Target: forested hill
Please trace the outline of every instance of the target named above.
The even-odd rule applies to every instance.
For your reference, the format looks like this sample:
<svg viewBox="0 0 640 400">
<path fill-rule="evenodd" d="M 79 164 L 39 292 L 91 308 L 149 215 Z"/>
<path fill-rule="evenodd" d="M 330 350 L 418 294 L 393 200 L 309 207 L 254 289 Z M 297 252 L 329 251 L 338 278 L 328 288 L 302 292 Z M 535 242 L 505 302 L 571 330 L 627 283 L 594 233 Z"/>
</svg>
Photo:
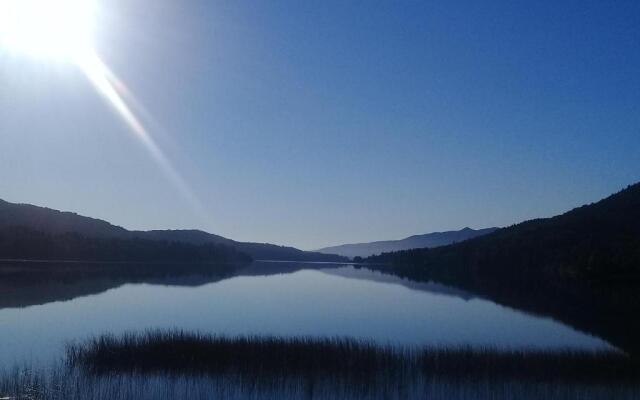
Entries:
<svg viewBox="0 0 640 400">
<path fill-rule="evenodd" d="M 452 245 L 431 249 L 420 249 L 383 254 L 367 260 L 375 262 L 410 265 L 432 270 L 443 269 L 442 273 L 462 273 L 487 274 L 506 277 L 529 279 L 624 279 L 638 276 L 640 272 L 640 184 L 635 184 L 599 202 L 583 206 L 556 217 L 533 220 L 498 230 L 491 234 Z"/>
<path fill-rule="evenodd" d="M 91 261 L 102 262 L 142 262 L 165 263 L 204 263 L 245 264 L 251 262 L 252 258 L 230 246 L 210 243 L 197 245 L 188 243 L 131 238 L 127 239 L 113 238 L 88 237 L 77 233 L 69 233 L 49 234 L 23 227 L 0 228 L 0 259 L 7 260 Z"/>
<path fill-rule="evenodd" d="M 316 261 L 347 261 L 345 257 L 335 255 L 303 251 L 295 248 L 265 243 L 239 242 L 221 236 L 198 230 L 171 230 L 131 231 L 103 220 L 83 216 L 70 212 L 64 212 L 48 208 L 25 204 L 17 204 L 0 200 L 0 230 L 18 228 L 23 228 L 27 231 L 41 232 L 58 241 L 70 240 L 69 234 L 73 234 L 86 240 L 92 239 L 98 242 L 103 239 L 158 241 L 168 243 L 179 243 L 198 246 L 209 245 L 223 245 L 231 247 L 239 252 L 246 253 L 254 259 L 261 260 Z"/>
</svg>

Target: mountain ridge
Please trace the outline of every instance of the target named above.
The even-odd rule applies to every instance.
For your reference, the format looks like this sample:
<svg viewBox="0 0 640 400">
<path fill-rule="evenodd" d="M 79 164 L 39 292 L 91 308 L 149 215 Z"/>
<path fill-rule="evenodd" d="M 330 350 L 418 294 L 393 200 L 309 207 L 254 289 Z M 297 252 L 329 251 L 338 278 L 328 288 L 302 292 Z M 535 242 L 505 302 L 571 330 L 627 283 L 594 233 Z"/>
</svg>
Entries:
<svg viewBox="0 0 640 400">
<path fill-rule="evenodd" d="M 104 239 L 140 239 L 152 241 L 179 242 L 194 245 L 216 244 L 230 246 L 241 252 L 245 253 L 257 260 L 317 261 L 346 261 L 346 258 L 334 254 L 330 254 L 304 251 L 293 247 L 283 246 L 268 243 L 240 242 L 218 235 L 196 229 L 156 230 L 144 231 L 127 229 L 104 220 L 85 216 L 73 212 L 56 210 L 51 208 L 22 203 L 13 203 L 0 199 L 0 229 L 21 227 L 51 235 L 79 234 L 89 238 Z"/>
<path fill-rule="evenodd" d="M 325 247 L 315 251 L 330 254 L 337 254 L 351 258 L 358 257 L 367 257 L 387 252 L 413 249 L 418 248 L 432 248 L 466 240 L 491 233 L 498 229 L 496 227 L 477 229 L 466 227 L 459 230 L 432 232 L 430 233 L 413 235 L 399 240 L 383 240 L 370 242 L 354 243 Z"/>
</svg>

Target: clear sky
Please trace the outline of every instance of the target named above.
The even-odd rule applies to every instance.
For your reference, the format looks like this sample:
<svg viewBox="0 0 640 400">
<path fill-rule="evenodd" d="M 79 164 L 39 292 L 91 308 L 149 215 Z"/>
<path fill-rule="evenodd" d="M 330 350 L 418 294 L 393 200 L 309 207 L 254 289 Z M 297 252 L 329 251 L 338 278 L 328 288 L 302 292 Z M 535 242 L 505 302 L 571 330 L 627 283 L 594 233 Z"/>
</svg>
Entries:
<svg viewBox="0 0 640 400">
<path fill-rule="evenodd" d="M 74 211 L 133 229 L 199 228 L 235 239 L 279 243 L 310 249 L 339 243 L 391 239 L 438 230 L 509 225 L 525 219 L 551 215 L 605 196 L 640 179 L 640 1 L 335 1 L 98 0 L 95 41 L 97 52 L 138 101 L 134 109 L 165 156 L 197 200 L 187 196 L 76 65 L 67 62 L 38 58 L 0 48 L 0 198 Z"/>
</svg>

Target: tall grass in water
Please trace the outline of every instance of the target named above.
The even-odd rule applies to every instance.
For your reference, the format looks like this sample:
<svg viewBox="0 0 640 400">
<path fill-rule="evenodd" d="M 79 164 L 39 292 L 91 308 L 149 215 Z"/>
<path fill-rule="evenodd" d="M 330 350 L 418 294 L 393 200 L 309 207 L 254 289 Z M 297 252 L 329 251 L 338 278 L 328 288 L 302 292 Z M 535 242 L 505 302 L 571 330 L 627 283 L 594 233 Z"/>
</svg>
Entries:
<svg viewBox="0 0 640 400">
<path fill-rule="evenodd" d="M 400 349 L 352 339 L 324 338 L 228 337 L 179 332 L 152 331 L 141 335 L 127 334 L 118 337 L 107 335 L 98 337 L 81 344 L 67 346 L 66 361 L 73 366 L 80 366 L 88 371 L 101 373 L 110 372 L 204 373 L 209 374 L 232 373 L 288 376 L 293 375 L 329 375 L 353 378 L 367 378 L 374 374 L 382 372 L 399 376 L 415 365 L 417 353 L 408 349 Z"/>
<path fill-rule="evenodd" d="M 401 348 L 376 345 L 370 342 L 347 339 L 248 337 L 233 338 L 172 331 L 154 331 L 141 334 L 97 337 L 89 341 L 69 346 L 63 363 L 56 368 L 36 372 L 21 370 L 0 377 L 0 395 L 34 399 L 156 399 L 207 398 L 242 399 L 246 398 L 303 399 L 450 399 L 635 399 L 640 398 L 640 367 L 631 359 L 620 353 L 610 352 L 577 352 L 519 351 L 460 348 Z"/>
<path fill-rule="evenodd" d="M 382 346 L 368 341 L 340 338 L 227 337 L 177 331 L 150 331 L 143 334 L 126 334 L 121 336 L 103 335 L 83 343 L 67 346 L 66 361 L 71 366 L 79 366 L 90 372 L 102 373 L 113 372 L 195 373 L 210 374 L 230 373 L 274 375 L 328 375 L 355 378 L 365 378 L 381 373 L 390 378 L 399 378 L 403 375 L 419 372 L 428 375 L 440 375 L 450 378 L 495 377 L 544 380 L 599 381 L 640 381 L 640 363 L 622 353 L 610 351 L 499 350 L 487 348 L 455 347 L 435 347 L 417 348 Z"/>
</svg>

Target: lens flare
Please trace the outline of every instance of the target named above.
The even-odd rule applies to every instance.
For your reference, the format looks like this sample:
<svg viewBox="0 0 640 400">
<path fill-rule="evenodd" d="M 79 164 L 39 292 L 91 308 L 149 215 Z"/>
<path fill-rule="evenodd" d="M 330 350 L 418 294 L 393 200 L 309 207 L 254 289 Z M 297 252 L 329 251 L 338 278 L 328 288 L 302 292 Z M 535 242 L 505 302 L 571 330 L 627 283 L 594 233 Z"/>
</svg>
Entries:
<svg viewBox="0 0 640 400">
<path fill-rule="evenodd" d="M 0 0 L 0 50 L 25 54 L 29 56 L 66 62 L 77 65 L 84 73 L 99 93 L 107 100 L 149 152 L 168 178 L 199 212 L 204 215 L 204 208 L 154 140 L 125 99 L 129 98 L 133 103 L 133 97 L 126 86 L 107 66 L 96 53 L 93 40 L 96 17 L 96 5 L 94 0 Z"/>
<path fill-rule="evenodd" d="M 193 193 L 182 177 L 176 170 L 139 119 L 133 112 L 123 97 L 129 92 L 126 86 L 101 60 L 96 53 L 90 53 L 77 60 L 78 65 L 99 92 L 117 112 L 127 124 L 130 129 L 143 144 L 160 167 L 171 181 L 199 212 L 204 213 L 204 207 Z"/>
</svg>

